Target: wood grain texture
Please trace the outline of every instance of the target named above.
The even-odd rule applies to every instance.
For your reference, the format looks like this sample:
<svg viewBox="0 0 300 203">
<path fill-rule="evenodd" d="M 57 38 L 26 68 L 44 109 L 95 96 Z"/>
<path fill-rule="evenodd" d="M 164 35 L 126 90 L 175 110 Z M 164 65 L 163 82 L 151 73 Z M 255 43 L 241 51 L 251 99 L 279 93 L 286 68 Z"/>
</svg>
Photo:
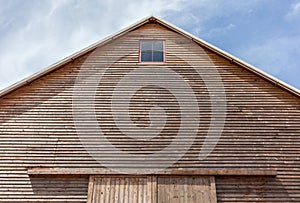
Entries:
<svg viewBox="0 0 300 203">
<path fill-rule="evenodd" d="M 196 175 L 225 176 L 276 176 L 277 174 L 276 170 L 267 169 L 263 169 L 259 170 L 259 169 L 254 170 L 240 169 L 202 169 L 196 170 L 197 169 L 192 170 L 172 169 L 173 170 L 168 169 L 151 173 L 151 174 L 156 175 L 182 175 L 184 176 L 189 175 L 194 176 L 192 175 Z M 105 169 L 80 169 L 58 168 L 54 169 L 40 168 L 31 168 L 33 169 L 28 169 L 27 174 L 36 176 L 51 175 L 121 175 L 116 171 Z"/>
<path fill-rule="evenodd" d="M 161 203 L 178 203 L 182 202 L 199 203 L 216 203 L 216 194 L 214 177 L 204 176 L 155 176 L 151 175 L 145 176 L 112 176 L 106 175 L 102 176 L 96 175 L 90 179 L 93 186 L 88 195 L 91 199 L 90 202 L 95 203 L 113 202 L 116 203 L 132 202 L 143 203 L 152 203 L 156 202 Z"/>
<path fill-rule="evenodd" d="M 158 177 L 158 183 L 157 181 L 158 189 L 158 201 L 156 202 L 163 203 L 178 203 L 182 202 L 199 203 L 216 203 L 216 195 L 214 177 L 184 176 L 176 177 L 169 176 L 165 177 Z"/>
<path fill-rule="evenodd" d="M 149 199 L 149 195 L 151 198 L 151 190 L 148 190 L 149 186 L 148 185 L 152 186 L 152 181 L 148 182 L 149 179 L 145 176 L 146 177 L 142 177 L 114 176 L 93 176 L 93 186 L 91 203 L 103 203 L 107 202 L 124 203 L 147 203 L 152 202 L 152 199 Z"/>
<path fill-rule="evenodd" d="M 190 85 L 196 94 L 200 112 L 200 123 L 196 139 L 189 151 L 175 164 L 170 169 L 200 170 L 205 169 L 215 170 L 230 169 L 250 170 L 273 169 L 277 171 L 277 176 L 264 178 L 250 177 L 216 177 L 216 187 L 218 202 L 300 202 L 299 189 L 300 162 L 299 157 L 300 147 L 300 105 L 299 98 L 277 87 L 248 71 L 197 45 L 192 41 L 156 24 L 148 24 L 115 40 L 92 53 L 87 54 L 50 73 L 42 78 L 26 85 L 0 99 L 0 202 L 42 201 L 51 202 L 85 202 L 87 198 L 88 178 L 34 178 L 27 175 L 27 168 L 82 169 L 101 169 L 98 163 L 86 151 L 77 136 L 72 114 L 72 99 L 74 82 L 81 69 L 88 75 L 95 72 L 95 67 L 100 67 L 106 64 L 105 58 L 123 54 L 124 56 L 117 61 L 104 73 L 100 73 L 103 78 L 100 84 L 95 102 L 98 122 L 111 143 L 125 151 L 132 153 L 151 153 L 162 149 L 169 145 L 178 130 L 180 119 L 177 102 L 173 96 L 160 88 L 144 89 L 132 101 L 132 116 L 137 125 L 144 126 L 149 124 L 148 114 L 151 103 L 144 102 L 155 98 L 152 103 L 158 104 L 166 108 L 168 113 L 167 128 L 163 130 L 160 138 L 153 139 L 149 142 L 138 142 L 124 138 L 114 122 L 109 105 L 112 92 L 116 84 L 129 71 L 142 65 L 138 63 L 138 45 L 140 39 L 155 39 L 166 40 L 166 63 L 158 66 L 144 65 L 153 68 L 171 68 L 182 76 Z M 221 137 L 213 152 L 204 160 L 199 160 L 198 156 L 207 132 L 211 118 L 211 105 L 208 92 L 203 81 L 180 56 L 187 55 L 190 61 L 198 64 L 193 68 L 203 72 L 212 67 L 217 69 L 222 79 L 226 93 L 227 105 L 227 114 L 225 126 Z M 109 160 L 116 158 L 110 149 L 104 147 L 100 156 Z M 129 164 L 121 162 L 112 167 L 121 168 Z M 186 51 L 186 47 L 197 52 L 198 57 Z M 90 87 L 88 83 L 82 84 L 83 88 Z M 94 132 L 94 138 L 98 136 L 98 132 Z M 137 164 L 131 167 L 142 167 Z M 165 161 L 157 160 L 158 164 Z M 179 149 L 184 145 L 179 144 Z M 216 80 L 212 76 L 211 81 Z"/>
</svg>

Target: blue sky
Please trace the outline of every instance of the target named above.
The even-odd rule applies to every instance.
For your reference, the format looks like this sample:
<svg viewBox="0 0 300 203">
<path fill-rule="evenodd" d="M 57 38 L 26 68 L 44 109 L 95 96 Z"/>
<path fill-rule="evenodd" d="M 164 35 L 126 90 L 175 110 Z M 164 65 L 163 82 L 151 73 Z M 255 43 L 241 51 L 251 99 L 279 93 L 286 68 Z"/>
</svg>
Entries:
<svg viewBox="0 0 300 203">
<path fill-rule="evenodd" d="M 26 0 L 0 0 L 0 90 L 66 57 L 107 36 L 116 32 L 149 15 L 155 15 L 187 31 L 245 61 L 295 87 L 300 89 L 300 0 L 176 0 L 172 1 L 166 0 L 122 0 L 95 1 L 89 0 Z"/>
</svg>

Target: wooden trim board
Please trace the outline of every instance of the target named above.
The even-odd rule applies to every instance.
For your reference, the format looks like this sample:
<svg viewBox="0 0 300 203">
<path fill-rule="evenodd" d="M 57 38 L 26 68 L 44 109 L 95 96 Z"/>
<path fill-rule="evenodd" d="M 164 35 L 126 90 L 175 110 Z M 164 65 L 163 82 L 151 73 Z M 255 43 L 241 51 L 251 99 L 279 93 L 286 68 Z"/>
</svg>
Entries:
<svg viewBox="0 0 300 203">
<path fill-rule="evenodd" d="M 205 175 L 216 176 L 276 176 L 277 174 L 276 170 L 272 169 L 251 169 L 247 170 L 243 169 L 197 169 L 193 170 L 181 169 L 168 169 L 163 171 L 159 171 L 155 173 L 152 173 L 152 175 L 202 175 L 207 176 Z M 31 168 L 26 171 L 30 175 L 125 175 L 111 170 L 105 169 L 86 169 L 66 168 Z"/>
</svg>

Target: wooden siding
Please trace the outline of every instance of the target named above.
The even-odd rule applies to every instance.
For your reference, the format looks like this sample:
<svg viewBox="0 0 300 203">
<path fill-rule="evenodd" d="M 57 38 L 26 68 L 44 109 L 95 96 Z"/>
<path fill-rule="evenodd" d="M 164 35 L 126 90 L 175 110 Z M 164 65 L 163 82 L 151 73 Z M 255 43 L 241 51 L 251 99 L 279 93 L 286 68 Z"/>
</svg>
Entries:
<svg viewBox="0 0 300 203">
<path fill-rule="evenodd" d="M 28 177 L 26 169 L 17 166 L 14 168 L 8 167 L 4 167 L 0 168 L 0 202 L 42 202 L 85 202 L 87 193 L 87 179 L 78 177 L 76 178 L 50 177 L 52 178 L 38 177 Z M 3 163 L 3 158 L 1 160 Z"/>
<path fill-rule="evenodd" d="M 295 175 L 281 175 L 283 176 L 271 177 L 220 177 L 216 178 L 216 182 L 218 198 L 218 202 L 282 202 L 299 202 L 300 187 L 299 186 L 300 180 L 299 176 Z"/>
<path fill-rule="evenodd" d="M 106 74 L 106 78 L 101 84 L 104 92 L 110 93 L 118 79 L 127 72 L 138 66 L 138 44 L 140 39 L 157 39 L 166 40 L 167 62 L 160 67 L 169 67 L 179 72 L 191 85 L 196 93 L 199 104 L 201 122 L 196 140 L 188 153 L 172 166 L 173 169 L 181 168 L 186 169 L 265 169 L 269 168 L 277 170 L 277 178 L 260 181 L 255 177 L 240 178 L 216 177 L 216 182 L 218 202 L 300 202 L 299 190 L 300 186 L 300 161 L 299 157 L 300 147 L 300 109 L 299 98 L 272 85 L 268 82 L 205 49 L 198 46 L 192 41 L 156 24 L 148 24 L 125 35 L 115 40 L 96 51 L 88 54 L 71 62 L 60 69 L 7 95 L 0 100 L 0 201 L 4 202 L 15 201 L 85 201 L 87 197 L 88 178 L 50 178 L 36 179 L 28 176 L 26 168 L 51 168 L 98 169 L 99 165 L 85 150 L 78 138 L 74 125 L 72 114 L 72 97 L 74 82 L 81 67 L 87 72 L 95 72 L 94 67 L 104 65 L 106 57 L 113 57 L 121 54 L 126 55 L 113 64 Z M 188 55 L 190 60 L 199 64 L 194 68 L 204 71 L 211 66 L 211 61 L 222 77 L 227 99 L 227 116 L 223 133 L 215 149 L 207 159 L 199 161 L 198 156 L 211 119 L 209 96 L 204 83 L 186 63 L 175 55 Z M 178 107 L 171 94 L 166 94 L 160 89 L 153 88 L 151 92 L 161 91 L 162 101 L 155 101 L 169 108 L 171 117 L 175 118 L 168 123 L 169 128 L 163 132 L 163 139 L 154 139 L 152 143 L 146 143 L 126 142 L 126 150 L 133 152 L 137 150 L 155 151 L 166 147 L 172 138 L 172 134 L 178 130 Z M 109 95 L 98 95 L 96 102 L 98 117 L 105 132 L 114 144 L 124 147 L 124 143 L 117 139 L 120 133 L 116 128 L 108 108 Z M 142 125 L 147 124 L 148 106 L 143 109 L 135 108 L 136 114 L 141 115 L 135 121 Z M 197 52 L 200 57 L 187 53 L 185 46 Z M 114 154 L 108 152 L 104 153 L 107 159 L 113 158 Z M 51 183 L 53 187 L 42 187 L 41 183 Z M 123 167 L 121 163 L 114 167 Z M 41 193 L 37 188 L 43 188 Z"/>
</svg>

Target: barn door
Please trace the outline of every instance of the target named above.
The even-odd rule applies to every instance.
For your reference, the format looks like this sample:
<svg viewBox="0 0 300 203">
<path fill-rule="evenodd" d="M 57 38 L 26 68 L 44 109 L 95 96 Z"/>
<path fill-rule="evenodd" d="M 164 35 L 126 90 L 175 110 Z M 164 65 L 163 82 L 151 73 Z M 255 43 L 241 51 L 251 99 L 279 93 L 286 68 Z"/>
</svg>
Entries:
<svg viewBox="0 0 300 203">
<path fill-rule="evenodd" d="M 91 176 L 89 184 L 88 202 L 93 203 L 103 203 L 107 202 L 120 203 L 179 203 L 216 203 L 216 197 L 214 177 L 184 176 L 180 176 L 176 177 L 172 176 L 131 176 L 133 177 L 125 176 Z"/>
</svg>

